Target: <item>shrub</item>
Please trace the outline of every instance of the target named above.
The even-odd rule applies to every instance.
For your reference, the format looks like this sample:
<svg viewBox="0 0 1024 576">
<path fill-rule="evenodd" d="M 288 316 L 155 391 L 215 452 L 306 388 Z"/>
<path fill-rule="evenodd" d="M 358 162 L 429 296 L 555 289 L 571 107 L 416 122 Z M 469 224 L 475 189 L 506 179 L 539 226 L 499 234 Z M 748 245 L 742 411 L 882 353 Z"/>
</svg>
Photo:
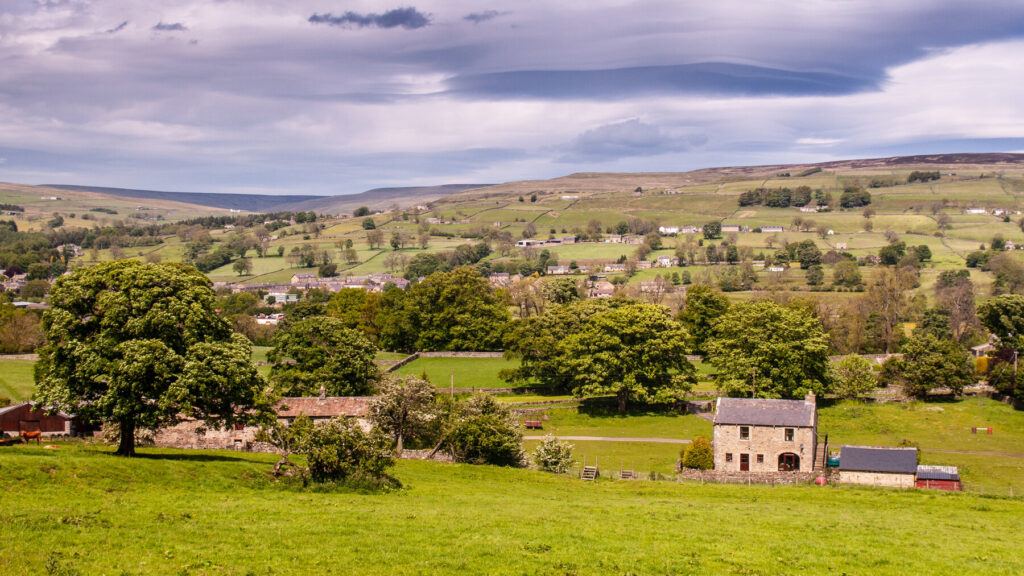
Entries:
<svg viewBox="0 0 1024 576">
<path fill-rule="evenodd" d="M 833 382 L 833 390 L 843 398 L 854 398 L 873 391 L 877 384 L 877 380 L 872 371 L 871 362 L 855 354 L 850 354 L 830 366 L 831 377 Z"/>
<path fill-rule="evenodd" d="M 521 448 L 522 435 L 516 420 L 508 411 L 491 396 L 484 394 L 477 394 L 469 399 L 459 409 L 459 413 L 447 436 L 448 449 L 455 461 L 476 464 L 489 464 L 507 466 L 522 466 L 525 456 Z"/>
<path fill-rule="evenodd" d="M 558 440 L 549 434 L 541 442 L 533 452 L 533 461 L 540 470 L 556 473 L 566 473 L 573 464 L 572 445 Z"/>
<path fill-rule="evenodd" d="M 686 468 L 704 470 L 709 470 L 714 468 L 713 450 L 710 442 L 704 436 L 698 436 L 689 444 L 684 449 L 682 455 L 682 466 Z"/>
<path fill-rule="evenodd" d="M 358 424 L 343 418 L 336 418 L 324 423 L 318 423 L 310 430 L 308 438 L 303 444 L 303 451 L 307 453 L 310 478 L 317 482 L 339 481 L 361 476 L 376 479 L 385 478 L 387 469 L 395 465 L 388 439 L 382 434 L 364 432 Z"/>
</svg>

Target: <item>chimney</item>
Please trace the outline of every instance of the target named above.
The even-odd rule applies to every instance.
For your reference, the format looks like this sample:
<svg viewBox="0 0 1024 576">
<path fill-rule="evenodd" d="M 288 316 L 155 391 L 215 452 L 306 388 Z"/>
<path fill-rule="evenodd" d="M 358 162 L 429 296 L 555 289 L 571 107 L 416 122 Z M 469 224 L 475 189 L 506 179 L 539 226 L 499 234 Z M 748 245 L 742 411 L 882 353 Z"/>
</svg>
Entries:
<svg viewBox="0 0 1024 576">
<path fill-rule="evenodd" d="M 320 389 L 319 390 L 319 398 L 323 400 L 326 396 L 326 390 L 324 385 L 321 385 Z"/>
<path fill-rule="evenodd" d="M 816 399 L 815 395 L 813 391 L 810 391 L 806 394 L 805 399 L 805 403 L 807 403 L 812 405 L 816 405 Z"/>
</svg>

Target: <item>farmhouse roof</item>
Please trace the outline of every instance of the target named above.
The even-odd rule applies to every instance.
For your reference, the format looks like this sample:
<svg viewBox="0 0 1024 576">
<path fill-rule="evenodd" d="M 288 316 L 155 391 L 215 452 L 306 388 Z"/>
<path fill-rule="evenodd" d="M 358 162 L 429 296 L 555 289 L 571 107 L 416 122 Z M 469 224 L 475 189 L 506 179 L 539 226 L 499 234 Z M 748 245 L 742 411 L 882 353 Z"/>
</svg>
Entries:
<svg viewBox="0 0 1024 576">
<path fill-rule="evenodd" d="M 11 405 L 11 406 L 0 408 L 0 415 L 20 409 L 28 405 L 31 411 L 41 410 L 45 410 L 45 407 L 40 407 L 36 402 L 26 401 Z M 68 419 L 76 417 L 63 411 L 59 411 L 54 414 Z"/>
<path fill-rule="evenodd" d="M 275 407 L 279 417 L 295 417 L 303 414 L 312 418 L 329 418 L 341 416 L 354 417 L 366 416 L 370 397 L 313 397 L 288 397 L 282 398 Z"/>
<path fill-rule="evenodd" d="M 840 451 L 840 470 L 850 471 L 913 474 L 917 473 L 917 448 L 854 446 L 843 445 Z"/>
<path fill-rule="evenodd" d="M 957 467 L 951 466 L 919 465 L 917 468 L 917 479 L 922 480 L 934 480 L 959 481 L 960 478 Z"/>
<path fill-rule="evenodd" d="M 714 424 L 769 426 L 814 427 L 816 407 L 814 401 L 799 400 L 757 399 L 735 398 L 718 398 Z"/>
</svg>

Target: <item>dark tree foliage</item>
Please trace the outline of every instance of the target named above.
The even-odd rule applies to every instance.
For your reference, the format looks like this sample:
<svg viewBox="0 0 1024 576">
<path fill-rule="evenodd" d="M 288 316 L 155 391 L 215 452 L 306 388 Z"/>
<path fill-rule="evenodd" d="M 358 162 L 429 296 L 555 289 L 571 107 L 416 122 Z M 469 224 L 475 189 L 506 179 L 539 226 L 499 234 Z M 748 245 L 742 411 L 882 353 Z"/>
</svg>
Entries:
<svg viewBox="0 0 1024 576">
<path fill-rule="evenodd" d="M 840 206 L 843 208 L 853 208 L 865 206 L 871 203 L 871 193 L 858 186 L 849 186 L 845 188 L 840 197 Z"/>
<path fill-rule="evenodd" d="M 941 175 L 939 171 L 912 171 L 908 177 L 907 183 L 922 182 L 926 182 L 940 179 Z"/>
</svg>

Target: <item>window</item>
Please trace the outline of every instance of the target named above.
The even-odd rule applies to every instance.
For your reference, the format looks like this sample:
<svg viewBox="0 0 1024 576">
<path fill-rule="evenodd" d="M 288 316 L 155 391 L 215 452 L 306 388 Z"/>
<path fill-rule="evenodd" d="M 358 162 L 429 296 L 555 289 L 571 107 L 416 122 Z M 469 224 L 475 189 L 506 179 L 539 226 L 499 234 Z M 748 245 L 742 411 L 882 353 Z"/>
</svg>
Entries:
<svg viewBox="0 0 1024 576">
<path fill-rule="evenodd" d="M 784 431 L 784 435 L 785 441 L 793 441 L 794 439 L 794 429 L 792 428 L 786 428 Z"/>
<path fill-rule="evenodd" d="M 757 463 L 759 464 L 763 464 L 764 460 L 764 458 L 763 454 L 758 454 L 757 457 Z"/>
<path fill-rule="evenodd" d="M 749 427 L 745 426 L 741 426 L 739 432 L 741 441 L 742 440 L 749 440 Z"/>
<path fill-rule="evenodd" d="M 732 462 L 733 458 L 733 454 L 731 453 L 727 453 L 726 452 L 725 457 L 726 462 Z"/>
</svg>

